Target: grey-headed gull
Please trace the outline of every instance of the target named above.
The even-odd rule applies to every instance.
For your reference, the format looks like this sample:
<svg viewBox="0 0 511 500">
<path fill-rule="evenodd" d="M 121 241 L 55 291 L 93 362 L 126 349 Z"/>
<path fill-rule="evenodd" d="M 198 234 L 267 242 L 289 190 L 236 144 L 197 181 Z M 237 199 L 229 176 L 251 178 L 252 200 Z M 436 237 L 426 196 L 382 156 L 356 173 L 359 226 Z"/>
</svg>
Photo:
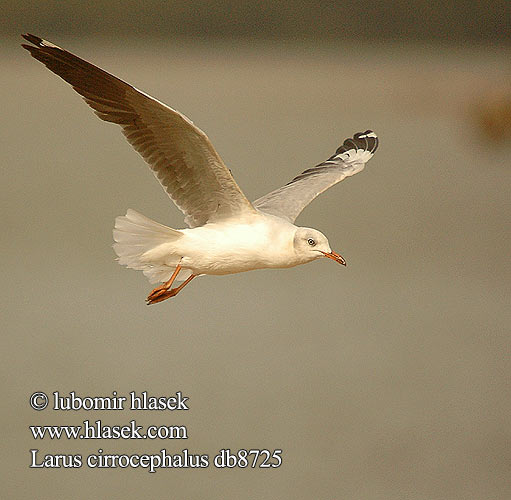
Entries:
<svg viewBox="0 0 511 500">
<path fill-rule="evenodd" d="M 184 214 L 188 228 L 176 230 L 156 222 L 130 209 L 125 215 L 116 218 L 113 234 L 119 263 L 133 269 L 141 270 L 151 283 L 162 283 L 147 296 L 147 304 L 154 304 L 176 295 L 194 278 L 201 275 L 223 275 L 264 268 L 288 268 L 326 257 L 346 266 L 344 257 L 332 251 L 326 237 L 318 230 L 294 225 L 295 219 L 310 202 L 331 186 L 361 171 L 379 146 L 375 132 L 368 130 L 346 140 L 329 159 L 303 172 L 285 185 L 250 203 L 237 184 L 206 135 L 184 115 L 112 75 L 51 43 L 31 34 L 24 34 L 23 38 L 34 45 L 21 44 L 32 56 L 71 85 L 85 100 L 102 120 L 118 124 L 129 142 L 148 164 L 167 194 Z"/>
</svg>

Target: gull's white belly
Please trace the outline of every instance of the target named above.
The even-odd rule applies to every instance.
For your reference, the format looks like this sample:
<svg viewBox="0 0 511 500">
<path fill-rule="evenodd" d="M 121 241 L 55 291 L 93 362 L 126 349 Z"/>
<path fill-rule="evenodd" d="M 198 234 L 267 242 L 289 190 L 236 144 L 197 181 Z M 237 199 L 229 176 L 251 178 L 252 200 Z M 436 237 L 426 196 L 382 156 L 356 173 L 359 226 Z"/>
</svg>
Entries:
<svg viewBox="0 0 511 500">
<path fill-rule="evenodd" d="M 292 267 L 304 262 L 297 257 L 293 247 L 293 236 L 296 228 L 291 224 L 284 222 L 269 224 L 267 218 L 261 218 L 246 224 L 234 224 L 230 223 L 216 224 L 211 224 L 201 227 L 182 230 L 183 237 L 172 243 L 164 244 L 157 251 L 164 258 L 167 265 L 176 265 L 176 256 L 180 259 L 179 263 L 182 267 L 191 269 L 194 274 L 214 274 L 218 275 L 229 274 L 264 268 L 279 268 Z"/>
</svg>

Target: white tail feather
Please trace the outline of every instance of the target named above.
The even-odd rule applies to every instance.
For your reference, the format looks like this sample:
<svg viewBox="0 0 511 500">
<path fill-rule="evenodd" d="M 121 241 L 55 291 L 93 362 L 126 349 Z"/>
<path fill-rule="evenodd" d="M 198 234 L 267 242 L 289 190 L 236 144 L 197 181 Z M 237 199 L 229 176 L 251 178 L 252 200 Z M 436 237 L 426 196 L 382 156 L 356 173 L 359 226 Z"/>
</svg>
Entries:
<svg viewBox="0 0 511 500">
<path fill-rule="evenodd" d="M 171 242 L 183 236 L 181 232 L 158 223 L 129 208 L 126 215 L 117 217 L 115 221 L 115 227 L 113 231 L 114 243 L 113 248 L 117 255 L 120 264 L 136 270 L 141 270 L 151 283 L 163 282 L 168 280 L 175 269 L 175 265 L 170 266 L 163 263 L 151 263 L 143 259 L 144 254 L 162 244 Z M 192 272 L 183 269 L 175 280 L 182 281 L 189 277 Z"/>
</svg>

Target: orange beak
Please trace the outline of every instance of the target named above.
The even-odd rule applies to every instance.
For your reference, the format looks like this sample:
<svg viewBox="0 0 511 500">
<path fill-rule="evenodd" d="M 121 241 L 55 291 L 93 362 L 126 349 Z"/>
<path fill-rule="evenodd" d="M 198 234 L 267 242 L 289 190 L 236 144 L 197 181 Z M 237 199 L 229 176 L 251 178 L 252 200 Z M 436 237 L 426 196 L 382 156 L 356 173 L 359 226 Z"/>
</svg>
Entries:
<svg viewBox="0 0 511 500">
<path fill-rule="evenodd" d="M 344 258 L 340 255 L 332 251 L 331 253 L 322 252 L 324 256 L 333 260 L 342 265 L 346 266 L 346 262 Z"/>
</svg>

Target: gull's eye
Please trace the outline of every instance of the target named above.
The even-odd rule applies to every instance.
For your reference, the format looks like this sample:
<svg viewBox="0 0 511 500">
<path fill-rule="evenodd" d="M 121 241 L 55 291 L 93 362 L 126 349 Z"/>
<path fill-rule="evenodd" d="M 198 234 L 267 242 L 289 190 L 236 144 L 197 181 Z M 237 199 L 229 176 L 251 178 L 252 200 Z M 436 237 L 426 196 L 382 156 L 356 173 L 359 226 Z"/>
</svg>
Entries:
<svg viewBox="0 0 511 500">
<path fill-rule="evenodd" d="M 310 237 L 307 241 L 307 243 L 311 246 L 315 246 L 316 244 L 315 240 L 311 238 Z"/>
</svg>

